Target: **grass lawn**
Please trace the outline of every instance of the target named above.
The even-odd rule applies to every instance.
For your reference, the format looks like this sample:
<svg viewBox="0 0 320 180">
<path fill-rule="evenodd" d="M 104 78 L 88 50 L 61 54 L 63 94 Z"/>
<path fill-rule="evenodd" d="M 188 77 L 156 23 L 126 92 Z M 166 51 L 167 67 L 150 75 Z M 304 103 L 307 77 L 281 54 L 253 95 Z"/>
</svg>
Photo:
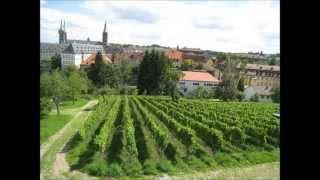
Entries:
<svg viewBox="0 0 320 180">
<path fill-rule="evenodd" d="M 71 119 L 72 115 L 66 114 L 62 114 L 59 116 L 55 114 L 53 115 L 49 115 L 40 121 L 40 143 L 44 142 L 46 140 L 52 135 L 59 130 Z"/>
<path fill-rule="evenodd" d="M 74 105 L 72 101 L 65 101 L 61 104 L 60 109 L 60 116 L 57 115 L 56 109 L 57 108 L 53 107 L 50 113 L 40 121 L 40 142 L 41 144 L 45 141 L 56 132 L 62 128 L 66 123 L 72 119 L 73 115 L 79 111 L 81 107 L 88 103 L 90 101 L 85 99 L 80 98 L 74 103 Z"/>
<path fill-rule="evenodd" d="M 74 102 L 74 105 L 72 101 L 73 100 L 70 100 L 62 102 L 61 107 L 61 109 L 78 108 L 83 106 L 88 102 L 90 101 L 85 99 L 79 98 Z M 52 109 L 55 110 L 55 108 Z"/>
</svg>

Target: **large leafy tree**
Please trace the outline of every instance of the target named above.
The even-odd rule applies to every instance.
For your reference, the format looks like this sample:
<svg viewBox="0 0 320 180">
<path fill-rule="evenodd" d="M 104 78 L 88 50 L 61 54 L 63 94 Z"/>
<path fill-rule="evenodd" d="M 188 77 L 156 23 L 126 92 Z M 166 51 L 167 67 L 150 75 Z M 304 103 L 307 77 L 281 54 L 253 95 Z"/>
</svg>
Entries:
<svg viewBox="0 0 320 180">
<path fill-rule="evenodd" d="M 142 61 L 140 64 L 139 68 L 138 81 L 138 85 L 137 83 L 139 94 L 143 94 L 142 93 L 147 91 L 147 87 L 149 82 L 148 83 L 149 79 L 148 76 L 150 73 L 151 72 L 149 68 L 151 63 L 150 64 L 151 59 L 151 55 L 147 49 L 145 53 Z"/>
<path fill-rule="evenodd" d="M 87 92 L 88 86 L 87 78 L 86 78 L 82 76 L 81 75 L 79 71 L 73 71 L 75 72 L 71 72 L 67 80 L 68 86 L 68 93 L 69 95 L 72 99 L 73 105 L 76 99 L 81 93 L 82 92 Z"/>
<path fill-rule="evenodd" d="M 272 57 L 270 61 L 269 60 L 269 65 L 276 65 L 276 61 L 275 57 Z"/>
<path fill-rule="evenodd" d="M 220 97 L 224 100 L 233 100 L 237 99 L 242 96 L 238 88 L 240 79 L 242 78 L 241 75 L 241 71 L 242 73 L 245 66 L 245 64 L 240 61 L 236 59 L 232 59 L 229 57 L 228 56 L 225 64 L 225 65 L 222 70 L 222 97 Z M 239 87 L 240 89 L 242 88 L 240 87 Z"/>
<path fill-rule="evenodd" d="M 102 71 L 105 71 L 105 65 L 103 61 L 102 55 L 99 51 L 96 56 L 95 63 L 91 64 L 89 69 L 88 71 L 88 75 L 89 79 L 93 82 L 94 85 L 98 87 L 102 87 L 104 84 L 105 79 L 104 78 L 104 73 L 103 75 Z"/>
<path fill-rule="evenodd" d="M 65 98 L 68 90 L 68 86 L 67 85 L 66 80 L 62 74 L 62 73 L 57 70 L 55 70 L 51 73 L 53 74 L 45 73 L 40 77 L 40 93 L 41 97 L 46 97 L 50 98 L 55 105 L 56 106 L 57 114 L 60 115 L 60 105 L 61 101 Z"/>
<path fill-rule="evenodd" d="M 54 69 L 61 69 L 61 55 L 59 54 L 55 54 L 51 59 L 51 68 Z"/>
<path fill-rule="evenodd" d="M 138 86 L 139 94 L 146 92 L 146 94 L 170 94 L 174 95 L 176 90 L 176 84 L 179 79 L 179 74 L 175 70 L 169 60 L 165 57 L 164 53 L 160 53 L 153 49 L 150 53 L 146 50 L 145 55 L 139 67 Z"/>
<path fill-rule="evenodd" d="M 244 78 L 243 77 L 239 79 L 241 80 L 238 81 L 237 89 L 242 92 L 244 91 Z"/>
</svg>

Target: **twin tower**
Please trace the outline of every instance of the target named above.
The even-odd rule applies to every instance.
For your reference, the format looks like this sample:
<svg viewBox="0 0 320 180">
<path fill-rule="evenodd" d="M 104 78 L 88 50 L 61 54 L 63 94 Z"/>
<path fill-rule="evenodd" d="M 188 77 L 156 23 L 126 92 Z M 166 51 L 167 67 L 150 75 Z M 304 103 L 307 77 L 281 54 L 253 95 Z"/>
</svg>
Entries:
<svg viewBox="0 0 320 180">
<path fill-rule="evenodd" d="M 65 25 L 65 21 L 61 22 L 63 21 L 61 19 L 60 29 L 58 30 L 59 36 L 59 44 L 62 44 L 67 43 L 67 35 Z M 108 34 L 106 30 L 106 23 L 105 21 L 104 28 L 102 35 L 102 41 L 103 45 L 108 45 Z"/>
</svg>

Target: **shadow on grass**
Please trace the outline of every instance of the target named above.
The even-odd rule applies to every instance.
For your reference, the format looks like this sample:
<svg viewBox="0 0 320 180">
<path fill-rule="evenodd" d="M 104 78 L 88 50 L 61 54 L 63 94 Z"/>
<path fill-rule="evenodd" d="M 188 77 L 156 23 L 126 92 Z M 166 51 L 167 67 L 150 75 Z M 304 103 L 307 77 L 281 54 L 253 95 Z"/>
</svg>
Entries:
<svg viewBox="0 0 320 180">
<path fill-rule="evenodd" d="M 94 142 L 94 136 L 91 136 L 91 140 L 90 138 L 88 145 L 87 143 L 85 150 L 86 149 L 79 157 L 79 160 L 77 164 L 71 166 L 70 168 L 71 170 L 80 169 L 86 165 L 87 164 L 91 162 L 93 156 L 97 150 L 97 146 Z M 99 133 L 99 132 L 102 127 L 104 123 L 104 121 L 102 121 L 99 125 L 98 127 L 93 134 L 95 134 Z M 77 142 L 72 142 L 71 140 L 69 148 L 66 149 L 69 149 L 74 148 L 77 144 Z M 77 134 L 78 137 L 74 137 L 76 140 L 76 138 L 80 138 L 80 136 L 77 132 L 78 136 Z M 75 139 L 74 141 L 76 141 Z"/>
<path fill-rule="evenodd" d="M 111 142 L 110 147 L 107 152 L 106 155 L 107 160 L 110 164 L 113 162 L 119 162 L 120 160 L 120 153 L 123 146 L 122 139 L 123 135 L 122 128 L 123 111 L 123 105 L 124 107 L 123 102 L 120 107 L 119 112 L 117 116 L 117 118 L 115 122 L 114 127 L 116 129 Z"/>
</svg>

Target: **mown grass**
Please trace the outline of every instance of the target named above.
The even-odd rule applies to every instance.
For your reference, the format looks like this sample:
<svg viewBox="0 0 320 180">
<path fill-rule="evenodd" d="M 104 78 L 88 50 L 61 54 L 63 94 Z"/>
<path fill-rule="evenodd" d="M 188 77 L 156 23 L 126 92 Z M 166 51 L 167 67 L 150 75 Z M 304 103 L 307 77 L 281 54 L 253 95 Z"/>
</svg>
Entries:
<svg viewBox="0 0 320 180">
<path fill-rule="evenodd" d="M 47 140 L 47 139 L 58 131 L 66 125 L 72 118 L 74 114 L 80 110 L 79 108 L 80 108 L 89 102 L 89 100 L 81 98 L 79 98 L 74 104 L 70 101 L 64 101 L 61 106 L 61 108 L 60 115 L 57 115 L 56 110 L 54 107 L 51 112 L 46 116 L 41 119 L 40 124 L 40 142 L 41 144 Z"/>
<path fill-rule="evenodd" d="M 61 107 L 63 109 L 78 108 L 79 108 L 85 105 L 89 100 L 81 98 L 78 98 L 74 103 L 74 105 L 72 100 L 70 100 L 62 102 Z"/>
<path fill-rule="evenodd" d="M 60 115 L 49 115 L 40 121 L 40 143 L 42 143 L 59 130 L 68 122 L 69 122 L 72 117 L 71 115 L 67 114 L 62 114 Z"/>
</svg>

